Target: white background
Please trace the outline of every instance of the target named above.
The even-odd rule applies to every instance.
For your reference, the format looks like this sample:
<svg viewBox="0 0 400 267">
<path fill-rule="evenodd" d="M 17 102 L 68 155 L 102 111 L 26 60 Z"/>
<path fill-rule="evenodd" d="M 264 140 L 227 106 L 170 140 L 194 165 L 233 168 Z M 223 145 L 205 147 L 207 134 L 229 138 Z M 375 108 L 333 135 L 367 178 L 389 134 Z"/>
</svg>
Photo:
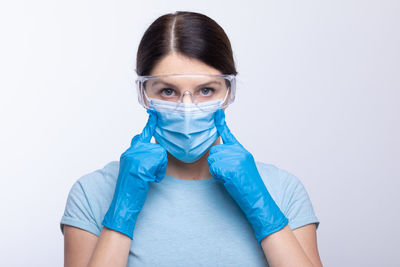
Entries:
<svg viewBox="0 0 400 267">
<path fill-rule="evenodd" d="M 0 266 L 63 266 L 63 238 L 59 225 L 69 190 L 74 182 L 83 175 L 102 167 L 126 150 L 132 137 L 142 130 L 148 115 L 138 103 L 133 83 L 137 47 L 146 28 L 160 15 L 178 10 L 198 11 L 211 17 L 223 27 L 231 40 L 239 74 L 236 102 L 226 110 L 228 125 L 241 143 L 260 161 L 271 163 L 292 173 L 301 179 L 308 192 L 321 225 L 317 232 L 320 255 L 325 266 L 400 266 L 399 239 L 400 139 L 400 93 L 400 5 L 398 1 L 236 1 L 101 1 L 97 0 L 41 1 L 15 1 L 0 4 L 0 74 L 1 163 L 0 206 Z"/>
</svg>

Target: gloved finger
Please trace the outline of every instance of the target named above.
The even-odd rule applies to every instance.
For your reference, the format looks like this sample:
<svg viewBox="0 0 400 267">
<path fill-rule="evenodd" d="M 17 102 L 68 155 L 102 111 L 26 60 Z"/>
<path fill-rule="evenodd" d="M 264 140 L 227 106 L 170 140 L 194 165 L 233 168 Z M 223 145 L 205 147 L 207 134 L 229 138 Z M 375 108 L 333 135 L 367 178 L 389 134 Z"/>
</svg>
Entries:
<svg viewBox="0 0 400 267">
<path fill-rule="evenodd" d="M 232 144 L 239 143 L 232 133 L 231 132 L 227 125 L 225 121 L 225 114 L 223 110 L 222 109 L 218 109 L 215 114 L 214 121 L 215 119 L 215 124 L 218 132 L 221 137 L 224 144 Z"/>
<path fill-rule="evenodd" d="M 214 154 L 220 151 L 221 151 L 221 150 L 223 146 L 223 144 L 218 144 L 211 146 L 211 148 L 209 150 L 209 157 Z"/>
<path fill-rule="evenodd" d="M 137 138 L 138 141 L 143 142 L 149 143 L 154 133 L 156 127 L 157 121 L 157 115 L 155 111 L 150 109 L 147 109 L 147 113 L 149 114 L 148 120 L 143 130 L 139 135 Z M 133 138 L 131 144 L 132 145 L 134 144 L 135 138 Z"/>
<path fill-rule="evenodd" d="M 222 154 L 222 153 L 226 154 L 222 157 L 226 158 L 225 157 L 236 153 L 237 152 L 241 153 L 242 151 L 242 146 L 238 146 L 238 143 L 234 143 L 236 144 L 217 144 L 210 147 L 209 151 L 209 155 L 215 154 L 217 153 Z"/>
<path fill-rule="evenodd" d="M 214 146 L 210 149 L 209 156 L 207 157 L 207 161 L 209 165 L 212 165 L 214 162 L 223 160 L 223 162 L 236 162 L 242 157 L 243 153 L 243 151 L 238 149 L 237 145 L 230 145 L 220 144 Z M 214 147 L 215 147 L 215 149 L 211 149 Z"/>
<path fill-rule="evenodd" d="M 223 166 L 224 163 L 220 161 L 218 162 L 214 162 L 213 164 L 209 164 L 209 170 L 213 178 L 214 178 L 219 181 L 224 182 L 225 180 L 225 176 L 223 175 L 224 171 Z"/>
<path fill-rule="evenodd" d="M 210 151 L 208 158 L 207 156 L 207 162 L 210 167 L 216 160 L 216 159 L 215 155 L 211 153 L 211 148 Z"/>
</svg>

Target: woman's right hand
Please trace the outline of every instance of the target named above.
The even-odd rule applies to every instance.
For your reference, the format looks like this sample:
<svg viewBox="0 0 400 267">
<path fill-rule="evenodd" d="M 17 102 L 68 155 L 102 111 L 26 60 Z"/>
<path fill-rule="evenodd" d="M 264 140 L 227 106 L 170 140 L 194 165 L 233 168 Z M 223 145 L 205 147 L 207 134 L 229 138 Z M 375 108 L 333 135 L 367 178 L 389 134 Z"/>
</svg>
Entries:
<svg viewBox="0 0 400 267">
<path fill-rule="evenodd" d="M 149 115 L 148 121 L 141 134 L 136 135 L 131 142 L 131 146 L 121 155 L 120 160 L 119 172 L 113 199 L 102 223 L 105 227 L 122 233 L 133 239 L 133 233 L 137 217 L 143 206 L 145 201 L 150 184 L 150 182 L 161 182 L 165 175 L 168 160 L 166 150 L 159 144 L 150 142 L 154 132 L 157 122 L 157 116 L 154 111 L 148 109 L 147 112 Z"/>
</svg>

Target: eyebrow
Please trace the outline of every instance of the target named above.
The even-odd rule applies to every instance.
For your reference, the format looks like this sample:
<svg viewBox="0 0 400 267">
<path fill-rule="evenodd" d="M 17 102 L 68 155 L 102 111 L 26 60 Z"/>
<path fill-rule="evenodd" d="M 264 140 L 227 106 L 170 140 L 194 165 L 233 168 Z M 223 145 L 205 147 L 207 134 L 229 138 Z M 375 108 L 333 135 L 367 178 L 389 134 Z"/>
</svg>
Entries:
<svg viewBox="0 0 400 267">
<path fill-rule="evenodd" d="M 153 86 L 160 83 L 163 84 L 168 85 L 166 86 L 176 87 L 175 85 L 164 81 L 156 81 L 152 84 Z M 211 82 L 207 82 L 199 85 L 197 86 L 203 86 L 215 83 L 221 85 L 221 82 L 215 81 L 209 81 Z"/>
</svg>

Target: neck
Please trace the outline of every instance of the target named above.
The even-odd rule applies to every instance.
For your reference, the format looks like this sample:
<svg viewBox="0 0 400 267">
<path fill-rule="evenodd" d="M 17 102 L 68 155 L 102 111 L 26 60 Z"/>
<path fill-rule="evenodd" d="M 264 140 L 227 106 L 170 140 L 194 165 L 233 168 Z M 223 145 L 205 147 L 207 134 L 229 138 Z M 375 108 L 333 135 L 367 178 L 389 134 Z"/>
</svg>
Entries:
<svg viewBox="0 0 400 267">
<path fill-rule="evenodd" d="M 174 157 L 169 153 L 167 153 L 168 157 L 168 160 L 166 174 L 173 177 L 180 179 L 187 180 L 199 180 L 208 178 L 212 177 L 211 173 L 209 172 L 209 168 L 207 160 L 209 153 L 209 149 L 201 158 L 196 161 L 192 163 L 186 163 L 179 160 Z M 220 136 L 214 143 L 213 145 L 220 144 Z"/>
</svg>

